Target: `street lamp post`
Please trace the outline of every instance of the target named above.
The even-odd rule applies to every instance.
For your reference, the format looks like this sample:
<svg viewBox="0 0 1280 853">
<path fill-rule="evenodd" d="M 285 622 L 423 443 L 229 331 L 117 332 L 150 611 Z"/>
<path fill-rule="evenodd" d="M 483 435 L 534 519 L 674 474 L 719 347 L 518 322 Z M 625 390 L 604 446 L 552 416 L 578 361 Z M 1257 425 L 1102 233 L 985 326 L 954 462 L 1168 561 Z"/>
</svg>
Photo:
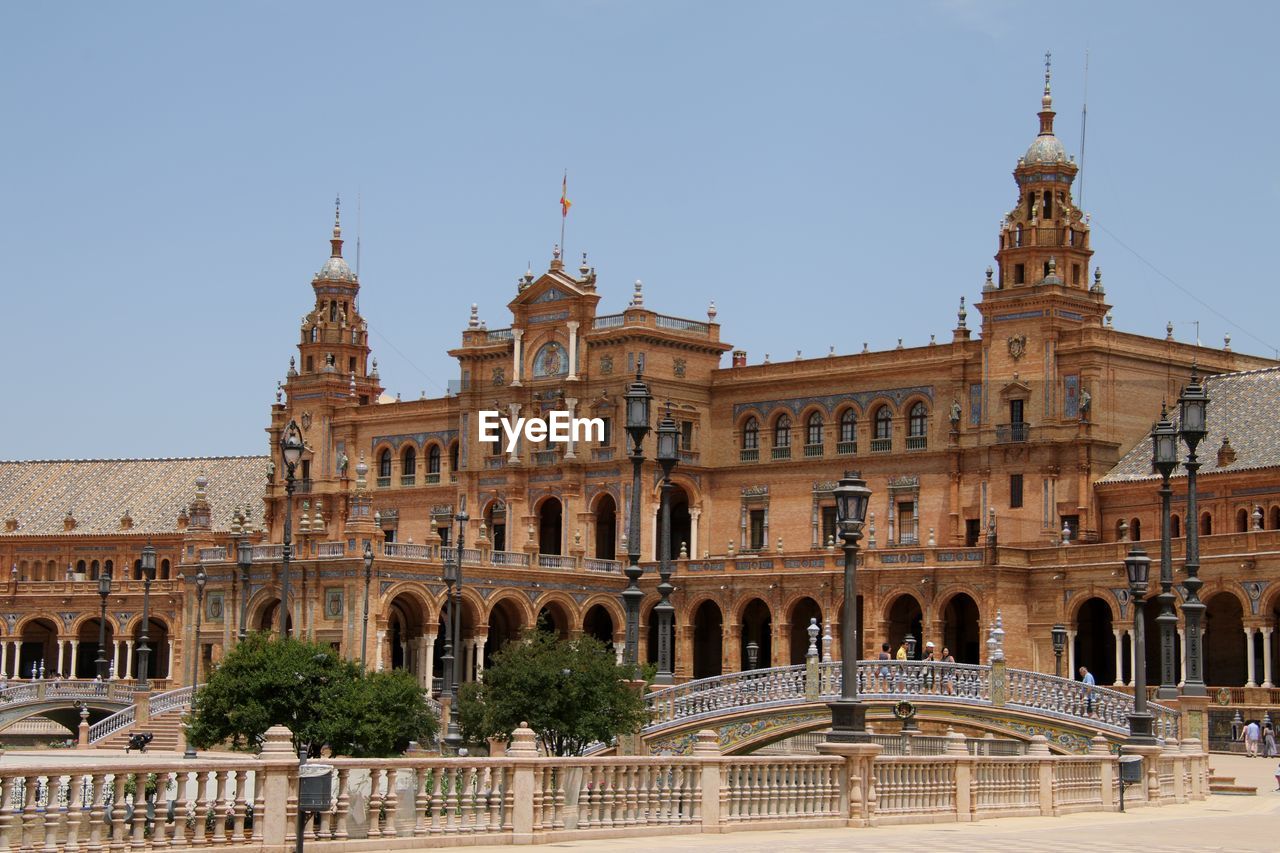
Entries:
<svg viewBox="0 0 1280 853">
<path fill-rule="evenodd" d="M 637 582 L 644 572 L 640 565 L 640 513 L 641 471 L 644 460 L 642 442 L 649 431 L 651 394 L 638 369 L 635 380 L 625 392 L 626 430 L 632 445 L 630 456 L 633 468 L 633 480 L 630 499 L 628 534 L 628 564 L 625 571 L 629 583 L 621 594 L 625 611 L 626 629 L 624 661 L 633 671 L 638 673 L 639 619 L 639 608 L 644 595 Z"/>
<path fill-rule="evenodd" d="M 915 656 L 918 640 L 913 634 L 908 633 L 904 639 L 904 643 L 906 650 L 907 660 L 915 660 Z"/>
<path fill-rule="evenodd" d="M 832 729 L 829 740 L 839 742 L 865 742 L 870 739 L 866 729 L 866 708 L 858 699 L 858 639 L 856 561 L 858 546 L 866 516 L 871 490 L 856 472 L 847 472 L 834 490 L 837 507 L 837 519 L 844 552 L 844 605 L 841 623 L 841 696 L 838 700 L 829 704 L 832 714 Z"/>
<path fill-rule="evenodd" d="M 374 558 L 371 542 L 366 542 L 363 555 L 364 571 L 364 589 L 361 647 L 361 669 L 366 670 L 367 636 L 367 630 L 369 614 L 369 604 L 370 586 L 372 578 L 372 569 Z"/>
<path fill-rule="evenodd" d="M 202 625 L 204 591 L 207 583 L 207 576 L 202 565 L 197 570 L 195 577 L 196 591 L 196 609 L 195 628 L 193 638 L 193 659 L 191 681 L 191 695 L 190 700 L 194 709 L 195 697 L 196 689 L 199 683 L 199 674 L 201 651 L 200 636 Z M 197 758 L 196 748 L 188 737 L 184 755 L 185 760 Z"/>
<path fill-rule="evenodd" d="M 246 624 L 248 611 L 247 607 L 250 594 L 250 576 L 252 565 L 252 549 L 247 532 L 237 540 L 237 564 L 241 574 L 241 582 L 239 616 L 238 639 L 243 642 L 247 635 L 247 628 Z"/>
<path fill-rule="evenodd" d="M 283 432 L 279 444 L 286 471 L 285 487 L 286 491 L 285 519 L 283 533 L 281 583 L 281 596 L 279 620 L 279 633 L 281 638 L 288 637 L 289 607 L 289 591 L 292 531 L 292 499 L 295 487 L 295 471 L 305 448 L 301 432 L 295 420 L 290 420 Z"/>
<path fill-rule="evenodd" d="M 751 640 L 746 644 L 747 661 L 748 669 L 752 670 L 757 669 L 759 653 L 759 645 L 755 640 Z"/>
<path fill-rule="evenodd" d="M 1156 597 L 1160 610 L 1154 621 L 1158 624 L 1161 655 L 1160 685 L 1156 698 L 1165 699 L 1177 698 L 1175 662 L 1175 641 L 1177 618 L 1175 611 L 1175 596 L 1172 590 L 1173 580 L 1171 545 L 1171 495 L 1170 478 L 1178 464 L 1178 432 L 1168 415 L 1167 408 L 1163 406 L 1160 421 L 1152 428 L 1153 454 L 1153 467 L 1161 477 L 1161 514 L 1160 593 Z"/>
<path fill-rule="evenodd" d="M 1203 657 L 1201 627 L 1205 606 L 1198 597 L 1198 591 L 1204 583 L 1198 576 L 1199 562 L 1199 524 L 1197 494 L 1197 472 L 1200 466 L 1195 450 L 1207 432 L 1206 410 L 1209 399 L 1193 365 L 1191 380 L 1179 397 L 1180 435 L 1188 448 L 1188 456 L 1184 464 L 1187 471 L 1188 487 L 1186 528 L 1187 540 L 1184 564 L 1186 575 L 1183 585 L 1187 592 L 1182 608 L 1185 617 L 1186 669 L 1182 694 L 1190 696 L 1206 696 L 1207 692 L 1203 677 Z"/>
<path fill-rule="evenodd" d="M 1152 732 L 1153 717 L 1147 710 L 1146 678 L 1145 597 L 1149 588 L 1150 560 L 1143 549 L 1135 544 L 1130 550 L 1124 562 L 1128 581 L 1132 607 L 1134 611 L 1133 621 L 1134 667 L 1134 710 L 1129 716 L 1130 733 L 1125 742 L 1129 745 L 1152 745 L 1157 742 Z"/>
<path fill-rule="evenodd" d="M 104 571 L 98 577 L 98 593 L 101 598 L 101 603 L 98 656 L 95 662 L 98 679 L 104 683 L 109 679 L 108 664 L 105 655 L 106 631 L 106 616 L 107 606 L 112 584 L 112 573 Z"/>
<path fill-rule="evenodd" d="M 1067 630 L 1064 624 L 1058 623 L 1053 626 L 1051 630 L 1052 644 L 1055 657 L 1055 677 L 1062 677 L 1062 661 L 1067 639 Z"/>
<path fill-rule="evenodd" d="M 450 612 L 452 625 L 451 633 L 455 646 L 461 643 L 461 596 L 463 580 L 463 553 L 465 545 L 465 530 L 469 517 L 465 508 L 466 504 L 465 495 L 460 498 L 460 508 L 455 517 L 458 524 L 458 532 L 454 556 L 455 576 L 456 583 L 452 586 Z M 455 752 L 462 741 L 458 720 L 458 715 L 455 707 L 451 709 L 445 741 Z M 459 661 L 455 660 L 450 673 L 453 682 L 452 694 L 455 698 L 459 695 L 460 669 Z"/>
<path fill-rule="evenodd" d="M 670 495 L 673 485 L 670 476 L 678 461 L 678 443 L 679 431 L 669 409 L 657 426 L 657 458 L 662 470 L 659 552 L 659 566 L 660 580 L 657 589 L 661 597 L 655 608 L 658 618 L 658 669 L 654 683 L 660 685 L 674 684 L 673 669 L 672 631 L 674 610 L 669 598 L 674 587 L 671 583 L 671 516 Z"/>
<path fill-rule="evenodd" d="M 137 650 L 138 660 L 138 673 L 134 683 L 138 689 L 149 690 L 149 659 L 150 655 L 149 638 L 149 597 L 151 584 L 156 572 L 156 552 L 150 541 L 142 550 L 141 563 L 144 585 L 143 613 L 141 623 L 141 633 Z"/>
</svg>

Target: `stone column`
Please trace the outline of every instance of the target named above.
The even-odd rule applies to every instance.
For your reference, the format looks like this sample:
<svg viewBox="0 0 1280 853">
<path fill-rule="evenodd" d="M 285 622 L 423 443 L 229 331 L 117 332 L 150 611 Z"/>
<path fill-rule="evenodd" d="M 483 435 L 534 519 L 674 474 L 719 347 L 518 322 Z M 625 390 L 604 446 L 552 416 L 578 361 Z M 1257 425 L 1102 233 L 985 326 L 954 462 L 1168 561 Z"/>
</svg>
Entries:
<svg viewBox="0 0 1280 853">
<path fill-rule="evenodd" d="M 576 459 L 574 431 L 571 423 L 569 434 L 569 440 L 566 445 L 564 456 L 565 459 Z M 565 402 L 567 411 L 572 419 L 575 415 L 576 405 L 578 401 L 577 398 L 570 398 L 566 397 Z M 572 374 L 567 378 L 572 379 L 577 379 Z M 572 364 L 573 355 L 571 351 L 570 359 Z"/>
<path fill-rule="evenodd" d="M 512 380 L 510 385 L 517 387 L 522 385 L 521 377 L 522 371 L 522 343 L 523 329 L 512 328 L 513 348 L 513 359 Z"/>
<path fill-rule="evenodd" d="M 701 509 L 696 507 L 689 509 L 690 515 L 690 540 L 688 544 L 688 554 L 690 559 L 697 559 L 700 553 L 699 548 L 699 528 Z"/>
<path fill-rule="evenodd" d="M 377 650 L 374 671 L 382 671 L 383 667 L 384 653 L 383 649 L 386 632 L 379 629 L 376 633 L 376 642 L 375 646 Z"/>
<path fill-rule="evenodd" d="M 484 652 L 487 641 L 487 637 L 482 636 L 476 639 L 475 670 L 475 679 L 478 683 L 483 680 L 484 664 Z"/>
<path fill-rule="evenodd" d="M 113 639 L 112 664 L 109 668 L 111 680 L 120 678 L 120 666 L 119 662 L 120 656 L 120 639 Z"/>
<path fill-rule="evenodd" d="M 434 633 L 424 636 L 424 671 L 425 675 L 424 680 L 424 689 L 431 691 L 434 677 L 434 646 L 437 635 Z"/>
<path fill-rule="evenodd" d="M 1256 676 L 1256 658 L 1253 639 L 1256 629 L 1251 626 L 1246 626 L 1243 630 L 1245 635 L 1247 668 L 1247 679 L 1245 687 L 1250 688 L 1257 687 Z"/>
<path fill-rule="evenodd" d="M 1274 627 L 1265 626 L 1261 628 L 1263 636 L 1263 682 L 1262 687 L 1267 688 L 1274 688 L 1272 665 L 1272 638 Z"/>
<path fill-rule="evenodd" d="M 9 640 L 0 640 L 0 676 L 8 677 L 8 652 Z"/>
<path fill-rule="evenodd" d="M 575 381 L 579 378 L 576 373 L 577 357 L 577 332 L 580 325 L 578 321 L 567 321 L 567 325 L 569 332 L 569 347 L 568 351 L 569 369 L 568 376 L 565 378 L 570 381 Z"/>
<path fill-rule="evenodd" d="M 75 678 L 77 669 L 78 659 L 78 651 L 79 639 L 72 639 L 70 642 L 71 647 L 70 670 L 68 674 L 70 678 Z"/>
<path fill-rule="evenodd" d="M 174 655 L 174 642 L 171 637 L 166 640 L 166 667 L 164 677 L 166 680 L 172 678 Z M 195 654 L 200 655 L 200 647 L 197 642 Z"/>
<path fill-rule="evenodd" d="M 509 404 L 509 413 L 508 420 L 512 425 L 516 424 L 521 406 L 519 402 L 513 402 Z M 516 445 L 509 454 L 509 463 L 518 464 L 520 460 L 520 454 L 523 449 L 521 445 L 521 439 L 517 438 Z M 509 508 L 508 515 L 508 527 L 515 522 Z M 504 439 L 505 441 L 505 433 L 503 433 Z"/>
<path fill-rule="evenodd" d="M 66 641 L 61 638 L 57 639 L 57 661 L 56 672 L 60 675 L 64 674 L 64 653 Z"/>
<path fill-rule="evenodd" d="M 1126 683 L 1129 686 L 1134 686 L 1136 677 L 1136 659 L 1137 651 L 1135 638 L 1132 632 L 1126 631 L 1129 636 L 1130 641 L 1129 656 L 1129 676 Z"/>
<path fill-rule="evenodd" d="M 134 653 L 134 639 L 126 639 L 126 658 L 124 679 L 128 680 L 133 678 Z"/>
<path fill-rule="evenodd" d="M 1116 672 L 1113 686 L 1118 687 L 1124 686 L 1123 671 L 1123 652 L 1122 639 L 1125 633 L 1124 629 L 1113 628 L 1113 633 L 1115 648 L 1115 670 Z"/>
</svg>

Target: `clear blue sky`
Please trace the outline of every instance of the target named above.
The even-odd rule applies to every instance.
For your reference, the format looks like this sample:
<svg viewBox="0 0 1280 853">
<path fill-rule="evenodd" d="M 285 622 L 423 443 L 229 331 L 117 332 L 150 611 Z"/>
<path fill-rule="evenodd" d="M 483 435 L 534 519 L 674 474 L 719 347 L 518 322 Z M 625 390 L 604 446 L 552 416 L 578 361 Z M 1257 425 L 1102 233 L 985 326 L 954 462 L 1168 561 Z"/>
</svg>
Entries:
<svg viewBox="0 0 1280 853">
<path fill-rule="evenodd" d="M 268 409 L 313 296 L 308 282 L 327 256 L 334 194 L 341 193 L 353 257 L 357 195 L 362 203 L 362 307 L 389 392 L 439 394 L 458 369 L 444 351 L 457 343 L 473 300 L 491 329 L 509 324 L 505 307 L 527 262 L 544 270 L 559 232 L 560 173 L 569 167 L 568 255 L 573 267 L 584 248 L 600 274 L 603 313 L 619 310 L 640 277 L 649 308 L 699 319 L 715 298 L 725 339 L 749 351 L 751 361 L 857 349 L 948 338 L 960 295 L 975 299 L 995 247 L 997 221 L 1017 198 L 1010 172 L 1036 132 L 1044 50 L 1053 50 L 1059 137 L 1078 156 L 1084 53 L 1091 51 L 1085 201 L 1117 328 L 1159 336 L 1172 318 L 1179 337 L 1219 344 L 1230 330 L 1234 349 L 1269 355 L 1280 342 L 1276 247 L 1279 191 L 1275 4 L 1012 3 L 971 0 L 876 4 L 552 0 L 498 3 L 6 3 L 0 21 L 0 104 L 4 118 L 0 219 L 4 280 L 2 459 L 265 453 Z M 1116 240 L 1219 309 L 1224 319 L 1185 295 Z"/>
</svg>

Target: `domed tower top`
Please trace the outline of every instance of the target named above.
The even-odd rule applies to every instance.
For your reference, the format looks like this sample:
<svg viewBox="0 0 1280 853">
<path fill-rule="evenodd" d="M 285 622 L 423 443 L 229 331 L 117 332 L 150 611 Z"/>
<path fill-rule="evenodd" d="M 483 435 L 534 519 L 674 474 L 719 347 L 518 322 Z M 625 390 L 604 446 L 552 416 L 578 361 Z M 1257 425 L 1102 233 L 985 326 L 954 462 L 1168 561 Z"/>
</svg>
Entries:
<svg viewBox="0 0 1280 853">
<path fill-rule="evenodd" d="M 1029 147 L 1022 160 L 1024 165 L 1052 165 L 1069 161 L 1064 147 L 1054 134 L 1053 125 L 1055 113 L 1052 107 L 1051 84 L 1051 53 L 1045 52 L 1045 77 L 1041 111 L 1038 115 L 1040 120 L 1039 134 Z"/>
<path fill-rule="evenodd" d="M 340 197 L 335 202 L 335 221 L 331 241 L 331 255 L 319 272 L 313 277 L 315 282 L 331 282 L 353 284 L 357 284 L 357 277 L 352 271 L 342 255 L 343 240 L 341 235 L 340 216 Z"/>
</svg>

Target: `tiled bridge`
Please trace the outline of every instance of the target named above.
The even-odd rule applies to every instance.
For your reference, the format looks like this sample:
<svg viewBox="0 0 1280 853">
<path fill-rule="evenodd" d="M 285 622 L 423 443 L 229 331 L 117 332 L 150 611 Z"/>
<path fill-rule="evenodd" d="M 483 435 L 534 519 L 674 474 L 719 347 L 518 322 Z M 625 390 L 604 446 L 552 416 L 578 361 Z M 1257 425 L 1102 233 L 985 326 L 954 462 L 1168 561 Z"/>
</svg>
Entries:
<svg viewBox="0 0 1280 853">
<path fill-rule="evenodd" d="M 1126 737 L 1134 698 L 1123 693 L 1041 673 L 1008 668 L 1000 661 L 993 666 L 878 660 L 858 662 L 860 698 L 869 705 L 869 717 L 878 732 L 899 730 L 893 708 L 901 702 L 911 702 L 917 719 L 1024 740 L 1044 734 L 1053 750 L 1063 753 L 1087 753 L 1091 739 L 1100 733 L 1114 743 Z M 729 754 L 746 753 L 789 736 L 828 727 L 831 718 L 826 703 L 839 697 L 841 685 L 840 663 L 811 660 L 809 664 L 747 671 L 698 680 L 652 692 L 645 699 L 653 720 L 641 733 L 642 742 L 650 754 L 686 754 L 692 747 L 698 729 L 717 730 L 721 750 Z M 1179 711 L 1149 702 L 1157 737 L 1179 737 Z"/>
</svg>

